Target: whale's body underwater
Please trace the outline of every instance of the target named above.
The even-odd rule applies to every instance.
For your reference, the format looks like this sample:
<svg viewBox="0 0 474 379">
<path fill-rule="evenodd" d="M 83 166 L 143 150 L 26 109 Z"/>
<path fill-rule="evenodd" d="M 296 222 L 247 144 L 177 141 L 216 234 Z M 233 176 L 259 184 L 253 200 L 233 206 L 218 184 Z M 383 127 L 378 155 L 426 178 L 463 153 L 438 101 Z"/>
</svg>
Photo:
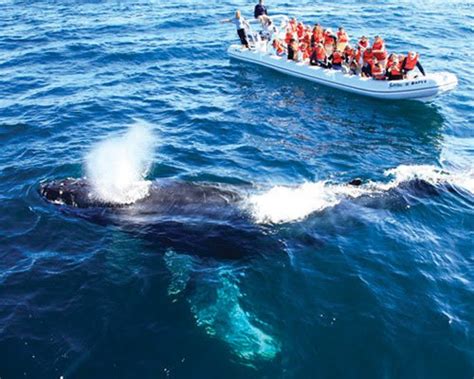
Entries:
<svg viewBox="0 0 474 379">
<path fill-rule="evenodd" d="M 255 222 L 246 204 L 246 197 L 237 190 L 216 185 L 178 181 L 164 180 L 150 182 L 147 196 L 131 204 L 121 204 L 105 201 L 96 196 L 92 186 L 86 179 L 65 179 L 40 184 L 39 193 L 48 202 L 58 205 L 65 214 L 86 219 L 97 224 L 117 226 L 122 230 L 141 236 L 146 240 L 159 243 L 163 247 L 170 247 L 187 253 L 218 258 L 235 259 L 257 254 L 262 251 L 280 251 L 284 244 L 279 237 L 274 226 Z M 402 209 L 414 199 L 429 196 L 435 196 L 445 191 L 452 192 L 453 188 L 448 184 L 440 186 L 421 179 L 414 179 L 400 183 L 392 188 L 379 192 L 375 195 L 371 192 L 356 198 L 347 197 L 349 201 L 363 207 L 387 209 Z M 345 185 L 351 188 L 358 188 L 364 185 L 361 180 L 355 179 Z M 314 240 L 314 245 L 320 245 L 322 241 Z M 308 235 L 296 237 L 304 237 L 308 243 Z"/>
<path fill-rule="evenodd" d="M 266 235 L 266 227 L 252 222 L 251 217 L 240 204 L 244 200 L 239 193 L 230 189 L 214 185 L 164 180 L 150 183 L 148 195 L 132 204 L 121 204 L 105 201 L 96 196 L 91 184 L 85 179 L 65 179 L 40 184 L 39 193 L 46 201 L 60 206 L 62 211 L 70 215 L 83 218 L 100 225 L 112 225 L 131 233 L 142 236 L 149 241 L 158 242 L 164 246 L 172 247 L 193 254 L 232 259 L 239 258 L 257 252 L 260 248 L 277 243 Z"/>
</svg>

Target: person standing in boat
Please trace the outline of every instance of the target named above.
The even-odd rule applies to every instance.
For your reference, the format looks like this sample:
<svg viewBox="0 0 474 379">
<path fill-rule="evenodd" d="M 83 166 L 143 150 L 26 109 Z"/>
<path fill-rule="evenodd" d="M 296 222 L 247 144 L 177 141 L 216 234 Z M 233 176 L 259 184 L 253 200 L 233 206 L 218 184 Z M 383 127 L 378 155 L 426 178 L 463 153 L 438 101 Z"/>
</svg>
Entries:
<svg viewBox="0 0 474 379">
<path fill-rule="evenodd" d="M 383 39 L 379 36 L 375 36 L 373 45 L 372 46 L 372 51 L 373 55 L 377 60 L 383 64 L 385 64 L 387 59 L 387 55 L 388 55 L 385 47 L 385 43 Z"/>
<path fill-rule="evenodd" d="M 324 32 L 324 47 L 328 56 L 332 55 L 335 49 L 336 45 L 336 37 L 332 31 L 331 29 L 326 29 Z"/>
<path fill-rule="evenodd" d="M 259 0 L 258 4 L 255 6 L 254 11 L 254 17 L 255 19 L 259 19 L 262 23 L 264 19 L 268 18 L 268 12 L 266 7 L 264 4 L 264 0 Z"/>
<path fill-rule="evenodd" d="M 240 10 L 236 10 L 235 17 L 231 19 L 225 19 L 220 22 L 228 22 L 233 23 L 236 27 L 238 36 L 239 36 L 242 45 L 246 47 L 247 48 L 249 48 L 249 45 L 246 32 L 246 28 L 250 28 L 249 24 L 241 14 Z"/>
<path fill-rule="evenodd" d="M 271 19 L 267 17 L 267 18 L 263 19 L 262 22 L 262 30 L 260 31 L 260 35 L 262 39 L 262 40 L 266 40 L 268 41 L 272 40 L 273 35 L 277 34 L 278 30 Z"/>
<path fill-rule="evenodd" d="M 372 52 L 372 48 L 368 47 L 363 51 L 362 56 L 362 62 L 361 75 L 364 77 L 369 77 L 372 75 L 371 71 L 373 60 L 374 57 Z"/>
<path fill-rule="evenodd" d="M 367 48 L 369 47 L 370 42 L 366 36 L 362 36 L 359 40 L 358 44 L 358 48 L 362 50 L 362 52 Z"/>
<path fill-rule="evenodd" d="M 337 34 L 337 49 L 340 51 L 344 51 L 349 42 L 349 38 L 347 33 L 343 27 L 339 27 Z"/>
<path fill-rule="evenodd" d="M 313 30 L 310 43 L 311 43 L 311 47 L 313 48 L 318 44 L 323 42 L 324 40 L 324 32 L 322 27 L 320 24 L 316 24 L 313 29 Z"/>
</svg>

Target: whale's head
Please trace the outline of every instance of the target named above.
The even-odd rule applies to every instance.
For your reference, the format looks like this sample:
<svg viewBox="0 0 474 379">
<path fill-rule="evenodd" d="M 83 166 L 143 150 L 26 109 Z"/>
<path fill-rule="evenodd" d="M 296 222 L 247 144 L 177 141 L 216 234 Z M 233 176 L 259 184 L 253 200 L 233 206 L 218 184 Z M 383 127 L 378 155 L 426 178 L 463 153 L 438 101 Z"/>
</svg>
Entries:
<svg viewBox="0 0 474 379">
<path fill-rule="evenodd" d="M 55 180 L 55 181 L 41 183 L 39 187 L 39 193 L 48 202 L 59 205 L 66 205 L 72 207 L 80 208 L 103 207 L 109 207 L 116 206 L 99 200 L 92 189 L 88 181 L 84 179 L 70 179 Z"/>
</svg>

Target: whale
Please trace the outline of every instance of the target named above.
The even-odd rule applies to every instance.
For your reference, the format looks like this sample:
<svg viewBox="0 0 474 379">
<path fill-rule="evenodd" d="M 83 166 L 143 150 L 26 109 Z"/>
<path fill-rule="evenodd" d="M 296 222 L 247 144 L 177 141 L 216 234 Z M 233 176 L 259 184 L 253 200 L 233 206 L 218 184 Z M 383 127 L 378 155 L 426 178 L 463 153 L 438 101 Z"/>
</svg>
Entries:
<svg viewBox="0 0 474 379">
<path fill-rule="evenodd" d="M 203 257 L 231 259 L 240 259 L 253 256 L 262 251 L 283 251 L 288 241 L 283 241 L 278 234 L 279 230 L 286 229 L 272 222 L 256 222 L 248 205 L 248 192 L 252 190 L 217 184 L 199 183 L 168 179 L 162 179 L 149 182 L 148 192 L 146 196 L 132 203 L 118 203 L 102 199 L 96 193 L 92 184 L 85 178 L 69 178 L 40 183 L 38 191 L 44 200 L 59 207 L 64 214 L 85 219 L 99 225 L 117 227 L 122 230 L 140 236 L 151 243 L 156 244 Z M 435 183 L 416 177 L 386 189 L 373 191 L 367 190 L 368 183 L 359 177 L 344 183 L 347 188 L 362 189 L 361 194 L 356 197 L 347 196 L 334 206 L 340 207 L 349 202 L 362 207 L 397 210 L 402 210 L 420 198 L 438 196 L 446 192 L 458 192 L 450 183 Z M 306 244 L 310 242 L 317 247 L 324 243 L 302 229 L 293 228 L 291 234 L 294 239 L 304 239 Z M 312 212 L 318 213 L 323 217 L 328 212 Z"/>
<path fill-rule="evenodd" d="M 147 196 L 132 204 L 112 202 L 102 199 L 96 194 L 92 185 L 84 178 L 77 179 L 73 178 L 64 179 L 41 183 L 39 187 L 40 194 L 49 202 L 77 208 L 129 208 L 133 206 L 142 206 L 164 213 L 164 207 L 170 211 L 175 208 L 191 216 L 196 210 L 193 205 L 199 204 L 199 213 L 206 212 L 219 206 L 221 207 L 237 203 L 243 199 L 238 192 L 218 185 L 204 184 L 189 182 L 164 180 L 151 182 Z"/>
<path fill-rule="evenodd" d="M 148 195 L 130 204 L 110 202 L 97 196 L 92 185 L 85 179 L 68 178 L 41 183 L 39 187 L 39 193 L 47 202 L 59 207 L 64 214 L 85 219 L 96 224 L 104 226 L 113 226 L 142 237 L 152 243 L 204 257 L 231 259 L 239 259 L 257 254 L 266 249 L 277 249 L 281 247 L 277 239 L 271 237 L 267 226 L 254 223 L 250 215 L 242 205 L 243 197 L 239 192 L 231 188 L 220 185 L 169 180 L 150 181 Z"/>
</svg>

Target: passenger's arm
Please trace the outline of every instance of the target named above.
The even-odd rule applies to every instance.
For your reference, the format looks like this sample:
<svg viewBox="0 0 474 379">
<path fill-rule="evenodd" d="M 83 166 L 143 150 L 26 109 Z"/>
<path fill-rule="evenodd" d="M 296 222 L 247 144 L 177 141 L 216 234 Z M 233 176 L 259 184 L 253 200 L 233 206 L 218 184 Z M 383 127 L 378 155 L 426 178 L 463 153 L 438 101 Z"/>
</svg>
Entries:
<svg viewBox="0 0 474 379">
<path fill-rule="evenodd" d="M 419 61 L 417 61 L 416 66 L 422 74 L 424 76 L 426 76 L 425 72 L 422 66 Z"/>
<path fill-rule="evenodd" d="M 405 69 L 405 67 L 407 59 L 405 57 L 402 63 L 401 70 L 404 71 Z"/>
</svg>

